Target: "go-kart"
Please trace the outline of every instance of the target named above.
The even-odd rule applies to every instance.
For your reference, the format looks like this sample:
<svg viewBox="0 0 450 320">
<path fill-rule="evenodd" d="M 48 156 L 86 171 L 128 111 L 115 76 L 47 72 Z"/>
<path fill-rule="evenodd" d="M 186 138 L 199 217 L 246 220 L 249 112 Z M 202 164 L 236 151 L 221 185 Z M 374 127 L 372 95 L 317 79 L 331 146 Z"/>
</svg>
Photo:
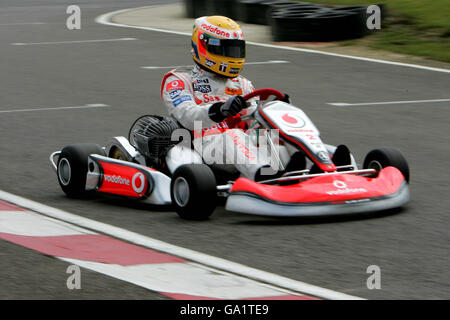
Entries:
<svg viewBox="0 0 450 320">
<path fill-rule="evenodd" d="M 360 213 L 385 210 L 402 206 L 409 201 L 409 167 L 402 153 L 395 148 L 383 147 L 372 150 L 365 157 L 362 170 L 358 168 L 355 159 L 345 146 L 335 146 L 324 144 L 319 137 L 319 131 L 303 111 L 287 102 L 283 93 L 274 89 L 259 89 L 243 97 L 246 101 L 259 96 L 259 105 L 252 114 L 242 117 L 242 121 L 252 120 L 254 128 L 275 130 L 279 133 L 277 145 L 286 152 L 277 154 L 276 160 L 282 169 L 276 175 L 257 181 L 242 177 L 239 173 L 205 164 L 200 155 L 191 146 L 173 138 L 173 133 L 181 127 L 173 118 L 160 116 L 143 116 L 137 119 L 130 128 L 128 139 L 122 136 L 113 137 L 104 147 L 94 144 L 80 144 L 70 145 L 50 155 L 50 160 L 55 170 L 62 190 L 70 197 L 79 197 L 92 192 L 119 195 L 158 205 L 173 205 L 179 216 L 186 219 L 197 220 L 207 219 L 224 198 L 226 210 L 244 213 L 278 217 L 323 216 Z M 288 166 L 294 158 L 299 159 L 297 167 Z M 275 149 L 275 142 L 269 137 L 269 145 Z M 276 100 L 268 101 L 269 96 L 275 96 Z"/>
</svg>

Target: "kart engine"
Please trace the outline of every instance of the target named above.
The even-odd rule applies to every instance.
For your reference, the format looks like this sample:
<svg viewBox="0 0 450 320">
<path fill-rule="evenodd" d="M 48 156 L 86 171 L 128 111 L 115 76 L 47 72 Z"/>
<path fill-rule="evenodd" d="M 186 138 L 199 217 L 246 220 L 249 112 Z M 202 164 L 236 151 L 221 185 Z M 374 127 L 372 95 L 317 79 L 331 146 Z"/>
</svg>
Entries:
<svg viewBox="0 0 450 320">
<path fill-rule="evenodd" d="M 132 145 L 153 164 L 158 164 L 160 159 L 162 158 L 171 146 L 178 143 L 178 141 L 172 141 L 171 136 L 173 131 L 179 128 L 178 123 L 173 118 L 154 115 L 146 115 L 137 119 L 132 126 L 129 133 L 129 140 Z"/>
</svg>

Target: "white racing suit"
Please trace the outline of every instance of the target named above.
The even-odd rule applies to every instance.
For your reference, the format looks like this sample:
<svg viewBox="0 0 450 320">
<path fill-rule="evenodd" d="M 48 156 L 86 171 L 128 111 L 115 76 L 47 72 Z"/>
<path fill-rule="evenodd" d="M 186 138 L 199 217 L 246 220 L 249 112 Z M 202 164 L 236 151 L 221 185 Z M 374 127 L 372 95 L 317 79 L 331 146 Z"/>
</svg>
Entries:
<svg viewBox="0 0 450 320">
<path fill-rule="evenodd" d="M 234 95 L 245 95 L 255 90 L 250 81 L 242 76 L 234 78 L 227 78 L 221 77 L 195 66 L 193 69 L 183 68 L 178 68 L 167 73 L 163 79 L 161 89 L 161 95 L 170 115 L 176 119 L 184 128 L 190 130 L 194 136 L 193 144 L 194 148 L 202 157 L 204 162 L 209 165 L 213 164 L 218 165 L 233 166 L 244 176 L 251 179 L 255 179 L 255 173 L 262 167 L 270 166 L 270 157 L 263 152 L 259 152 L 255 144 L 250 142 L 250 136 L 241 128 L 232 128 L 232 122 L 225 120 L 219 123 L 214 122 L 209 116 L 209 107 L 218 102 L 225 102 Z M 255 97 L 247 109 L 243 109 L 240 114 L 244 115 L 253 112 L 256 107 Z"/>
</svg>

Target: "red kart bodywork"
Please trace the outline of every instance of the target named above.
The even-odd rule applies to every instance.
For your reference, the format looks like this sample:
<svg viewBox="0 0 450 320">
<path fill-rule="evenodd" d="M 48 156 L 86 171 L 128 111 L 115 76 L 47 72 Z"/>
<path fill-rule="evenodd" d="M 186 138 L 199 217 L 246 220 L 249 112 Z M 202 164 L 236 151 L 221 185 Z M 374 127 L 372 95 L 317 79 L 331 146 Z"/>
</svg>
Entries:
<svg viewBox="0 0 450 320">
<path fill-rule="evenodd" d="M 278 216 L 326 215 L 382 210 L 402 205 L 408 201 L 409 195 L 407 184 L 401 172 L 392 166 L 382 169 L 377 177 L 373 178 L 344 173 L 323 175 L 309 179 L 305 181 L 285 186 L 261 184 L 245 178 L 237 178 L 230 191 L 230 195 L 227 201 L 227 209 L 229 210 L 263 215 Z"/>
<path fill-rule="evenodd" d="M 171 203 L 170 194 L 170 178 L 164 174 L 152 168 L 130 162 L 93 154 L 87 159 L 92 166 L 92 171 L 88 171 L 86 190 L 94 190 L 98 192 L 129 197 L 130 198 L 141 199 L 153 204 L 161 204 L 166 205 Z"/>
</svg>

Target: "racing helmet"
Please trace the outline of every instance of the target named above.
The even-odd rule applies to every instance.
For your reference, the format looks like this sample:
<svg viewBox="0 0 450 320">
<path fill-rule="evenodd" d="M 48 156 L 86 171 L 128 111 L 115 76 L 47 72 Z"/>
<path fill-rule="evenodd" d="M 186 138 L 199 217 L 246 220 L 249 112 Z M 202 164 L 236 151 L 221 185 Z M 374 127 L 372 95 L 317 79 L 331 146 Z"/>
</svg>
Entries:
<svg viewBox="0 0 450 320">
<path fill-rule="evenodd" d="M 223 16 L 205 16 L 196 19 L 194 24 L 192 38 L 192 54 L 194 61 L 204 69 L 223 76 L 231 78 L 237 77 L 241 71 L 245 61 L 245 42 L 241 28 L 234 20 Z"/>
</svg>

